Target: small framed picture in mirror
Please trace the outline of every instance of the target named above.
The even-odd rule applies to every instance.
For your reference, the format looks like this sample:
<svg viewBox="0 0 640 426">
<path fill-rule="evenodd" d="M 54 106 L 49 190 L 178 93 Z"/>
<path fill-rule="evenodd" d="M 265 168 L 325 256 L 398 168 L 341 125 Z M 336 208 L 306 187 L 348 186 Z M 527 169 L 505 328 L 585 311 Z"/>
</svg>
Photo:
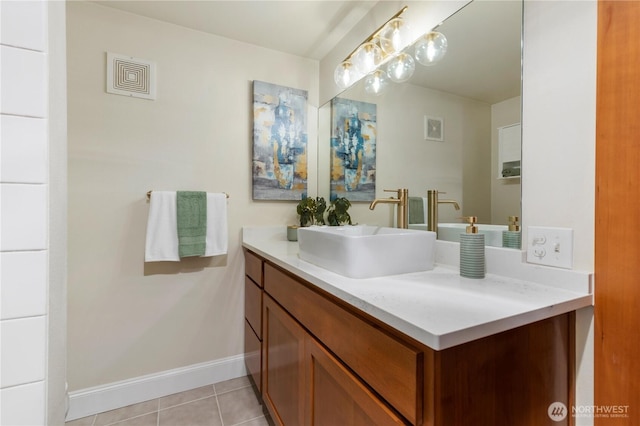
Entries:
<svg viewBox="0 0 640 426">
<path fill-rule="evenodd" d="M 424 118 L 424 140 L 444 141 L 444 127 L 443 118 L 438 117 L 434 117 L 425 115 Z"/>
</svg>

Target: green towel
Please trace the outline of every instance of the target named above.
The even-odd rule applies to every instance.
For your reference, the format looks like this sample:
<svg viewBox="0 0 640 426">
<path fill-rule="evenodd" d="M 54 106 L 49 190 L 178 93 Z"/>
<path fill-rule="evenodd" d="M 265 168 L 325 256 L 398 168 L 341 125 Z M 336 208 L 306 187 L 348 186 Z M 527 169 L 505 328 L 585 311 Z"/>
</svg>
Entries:
<svg viewBox="0 0 640 426">
<path fill-rule="evenodd" d="M 206 242 L 207 218 L 207 203 L 206 192 L 184 191 L 177 191 L 177 225 L 179 248 L 179 257 L 201 256 L 205 254 Z"/>
<path fill-rule="evenodd" d="M 520 176 L 520 168 L 513 167 L 515 168 L 504 168 L 502 172 L 502 176 L 505 177 L 511 177 Z"/>
<path fill-rule="evenodd" d="M 425 223 L 424 204 L 422 197 L 409 197 L 409 214 L 408 212 L 409 219 L 409 224 L 420 224 Z"/>
</svg>

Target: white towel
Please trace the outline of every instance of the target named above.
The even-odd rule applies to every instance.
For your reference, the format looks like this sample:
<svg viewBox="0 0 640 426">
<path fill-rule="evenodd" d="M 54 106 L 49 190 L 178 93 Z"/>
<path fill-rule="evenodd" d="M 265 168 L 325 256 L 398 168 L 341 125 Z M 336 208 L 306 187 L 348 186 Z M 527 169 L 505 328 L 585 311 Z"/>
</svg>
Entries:
<svg viewBox="0 0 640 426">
<path fill-rule="evenodd" d="M 164 261 L 180 261 L 179 252 L 179 244 L 177 226 L 176 191 L 154 191 L 151 193 L 146 236 L 145 257 L 145 262 Z M 207 257 L 228 254 L 227 203 L 226 193 L 207 193 L 207 226 L 205 254 L 200 257 Z"/>
<path fill-rule="evenodd" d="M 152 191 L 150 199 L 150 204 L 147 227 L 145 253 L 145 262 L 164 261 L 180 261 L 178 246 L 176 195 L 176 191 Z"/>
<path fill-rule="evenodd" d="M 222 193 L 207 193 L 207 221 L 206 244 L 205 253 L 202 257 L 222 255 L 227 254 L 228 246 L 227 211 L 227 201 L 226 194 Z"/>
</svg>

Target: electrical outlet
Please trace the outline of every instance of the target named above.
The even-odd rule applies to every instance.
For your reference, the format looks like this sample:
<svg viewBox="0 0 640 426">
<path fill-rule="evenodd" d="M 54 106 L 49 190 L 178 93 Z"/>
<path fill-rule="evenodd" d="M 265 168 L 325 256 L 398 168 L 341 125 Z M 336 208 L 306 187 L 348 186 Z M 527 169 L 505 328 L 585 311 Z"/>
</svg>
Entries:
<svg viewBox="0 0 640 426">
<path fill-rule="evenodd" d="M 572 269 L 573 253 L 573 230 L 570 228 L 540 227 L 530 226 L 527 229 L 527 262 L 544 265 L 569 269 Z"/>
</svg>

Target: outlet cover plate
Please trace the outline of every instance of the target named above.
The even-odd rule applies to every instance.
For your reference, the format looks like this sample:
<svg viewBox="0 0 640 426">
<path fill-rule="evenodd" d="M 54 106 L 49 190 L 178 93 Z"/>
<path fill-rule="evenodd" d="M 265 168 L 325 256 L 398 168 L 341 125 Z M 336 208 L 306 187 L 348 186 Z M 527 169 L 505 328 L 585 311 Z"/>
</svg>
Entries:
<svg viewBox="0 0 640 426">
<path fill-rule="evenodd" d="M 544 227 L 530 226 L 527 229 L 527 262 L 548 266 L 572 269 L 573 265 L 573 228 Z"/>
</svg>

